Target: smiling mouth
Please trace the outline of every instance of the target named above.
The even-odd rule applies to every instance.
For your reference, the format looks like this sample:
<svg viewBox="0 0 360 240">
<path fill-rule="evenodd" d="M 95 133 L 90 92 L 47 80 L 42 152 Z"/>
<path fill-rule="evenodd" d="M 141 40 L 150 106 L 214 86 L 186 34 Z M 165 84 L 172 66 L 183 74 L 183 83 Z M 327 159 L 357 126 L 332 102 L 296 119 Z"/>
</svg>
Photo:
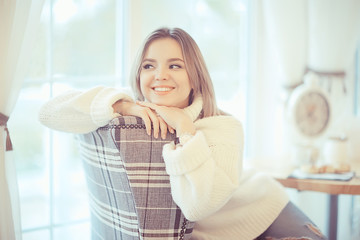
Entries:
<svg viewBox="0 0 360 240">
<path fill-rule="evenodd" d="M 169 87 L 156 87 L 152 88 L 154 91 L 159 92 L 168 92 L 174 89 L 175 88 Z"/>
</svg>

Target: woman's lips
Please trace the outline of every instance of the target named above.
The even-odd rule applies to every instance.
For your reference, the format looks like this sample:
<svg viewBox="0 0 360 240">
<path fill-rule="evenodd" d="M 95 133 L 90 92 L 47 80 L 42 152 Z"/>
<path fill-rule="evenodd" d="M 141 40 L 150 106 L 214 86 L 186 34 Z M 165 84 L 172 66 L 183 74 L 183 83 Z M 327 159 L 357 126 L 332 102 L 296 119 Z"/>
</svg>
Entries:
<svg viewBox="0 0 360 240">
<path fill-rule="evenodd" d="M 155 94 L 160 95 L 165 95 L 167 94 L 175 88 L 171 87 L 165 86 L 160 86 L 158 87 L 153 87 L 152 89 L 154 90 Z"/>
</svg>

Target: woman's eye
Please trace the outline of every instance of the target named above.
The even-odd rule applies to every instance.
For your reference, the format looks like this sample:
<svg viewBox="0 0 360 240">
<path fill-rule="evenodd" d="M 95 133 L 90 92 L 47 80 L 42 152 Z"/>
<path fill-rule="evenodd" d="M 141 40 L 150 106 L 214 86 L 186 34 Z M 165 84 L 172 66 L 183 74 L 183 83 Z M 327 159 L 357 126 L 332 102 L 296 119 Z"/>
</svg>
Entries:
<svg viewBox="0 0 360 240">
<path fill-rule="evenodd" d="M 145 69 L 150 69 L 154 67 L 150 64 L 146 64 L 142 67 Z"/>
<path fill-rule="evenodd" d="M 183 68 L 181 66 L 176 64 L 172 64 L 171 66 L 170 64 L 170 69 L 178 69 Z"/>
</svg>

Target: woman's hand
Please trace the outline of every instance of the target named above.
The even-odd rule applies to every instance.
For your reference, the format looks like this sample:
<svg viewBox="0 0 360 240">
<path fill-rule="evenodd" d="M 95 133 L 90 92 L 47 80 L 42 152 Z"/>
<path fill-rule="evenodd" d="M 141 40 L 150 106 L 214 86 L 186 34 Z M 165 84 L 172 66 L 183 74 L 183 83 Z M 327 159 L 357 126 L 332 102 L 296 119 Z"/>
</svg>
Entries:
<svg viewBox="0 0 360 240">
<path fill-rule="evenodd" d="M 189 134 L 194 135 L 196 130 L 193 122 L 191 118 L 187 115 L 183 109 L 175 107 L 170 107 L 157 105 L 153 103 L 147 102 L 137 102 L 138 106 L 146 107 L 154 111 L 155 111 L 155 113 L 159 115 L 161 119 L 163 119 L 167 125 L 176 130 L 177 136 L 181 136 L 183 134 Z"/>
<path fill-rule="evenodd" d="M 158 138 L 160 131 L 162 139 L 166 139 L 167 131 L 174 133 L 174 129 L 166 123 L 163 118 L 150 108 L 146 106 L 142 106 L 132 102 L 124 101 L 120 100 L 113 104 L 112 106 L 115 112 L 119 113 L 124 116 L 137 116 L 143 119 L 146 129 L 148 135 L 151 135 L 152 124 L 153 125 L 154 133 L 154 138 Z"/>
</svg>

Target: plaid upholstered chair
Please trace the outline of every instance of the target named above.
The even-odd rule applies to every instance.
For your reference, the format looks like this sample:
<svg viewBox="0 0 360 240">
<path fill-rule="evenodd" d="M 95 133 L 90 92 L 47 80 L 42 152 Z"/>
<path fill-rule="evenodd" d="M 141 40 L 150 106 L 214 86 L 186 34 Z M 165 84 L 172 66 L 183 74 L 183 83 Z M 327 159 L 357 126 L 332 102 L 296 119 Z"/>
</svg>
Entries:
<svg viewBox="0 0 360 240">
<path fill-rule="evenodd" d="M 88 188 L 91 213 L 92 239 L 186 239 L 190 239 L 194 223 L 187 221 L 179 208 L 173 201 L 171 194 L 169 178 L 165 170 L 165 165 L 162 158 L 162 149 L 163 145 L 173 140 L 175 136 L 169 133 L 166 140 L 156 139 L 146 134 L 145 126 L 140 118 L 129 116 L 125 116 L 114 119 L 107 125 L 87 134 L 77 135 L 81 151 Z"/>
</svg>

